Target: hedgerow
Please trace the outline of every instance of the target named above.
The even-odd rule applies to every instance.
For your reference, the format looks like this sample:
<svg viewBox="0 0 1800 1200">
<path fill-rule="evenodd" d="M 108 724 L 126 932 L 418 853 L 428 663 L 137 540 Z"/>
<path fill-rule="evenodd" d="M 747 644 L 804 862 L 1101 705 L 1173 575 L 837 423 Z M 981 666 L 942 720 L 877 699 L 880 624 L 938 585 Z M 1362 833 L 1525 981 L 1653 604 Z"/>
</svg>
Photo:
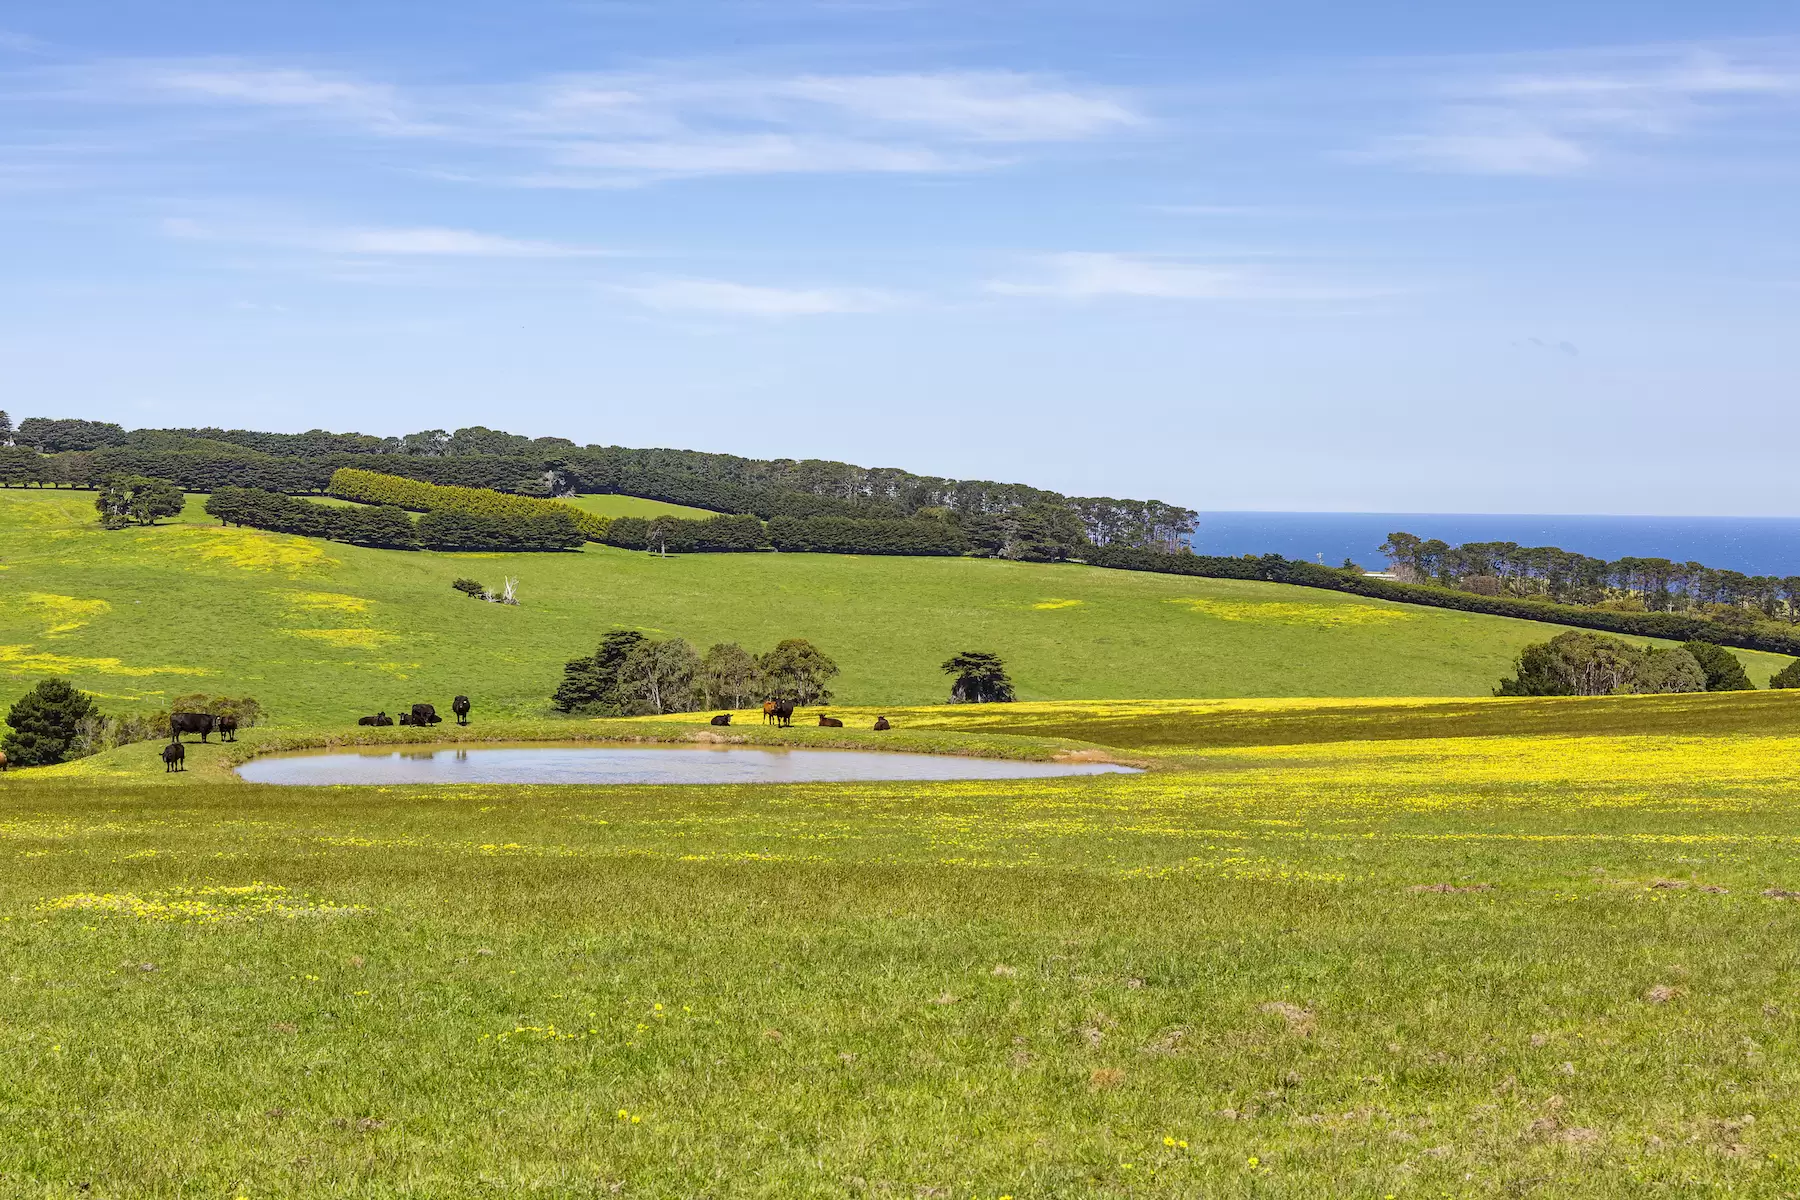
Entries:
<svg viewBox="0 0 1800 1200">
<path fill-rule="evenodd" d="M 379 472 L 341 467 L 331 477 L 329 490 L 332 495 L 365 503 L 386 504 L 434 514 L 453 513 L 492 522 L 526 521 L 547 532 L 556 526 L 556 521 L 545 522 L 552 514 L 566 521 L 590 540 L 604 541 L 609 519 L 558 502 L 502 493 L 490 489 L 440 485 Z"/>
</svg>

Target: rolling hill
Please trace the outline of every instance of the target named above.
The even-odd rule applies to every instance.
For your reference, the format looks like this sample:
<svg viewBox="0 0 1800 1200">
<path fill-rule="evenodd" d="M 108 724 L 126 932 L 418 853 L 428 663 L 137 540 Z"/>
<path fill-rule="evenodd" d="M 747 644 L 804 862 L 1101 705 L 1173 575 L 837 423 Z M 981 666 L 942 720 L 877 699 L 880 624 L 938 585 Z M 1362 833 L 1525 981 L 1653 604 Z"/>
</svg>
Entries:
<svg viewBox="0 0 1800 1200">
<path fill-rule="evenodd" d="M 1024 700 L 1236 697 L 1485 696 L 1521 647 L 1557 631 L 1544 624 L 1396 604 L 1279 585 L 974 559 L 888 558 L 773 553 L 662 558 L 593 545 L 572 554 L 446 554 L 382 551 L 214 524 L 193 496 L 182 518 L 154 527 L 107 531 L 97 526 L 91 492 L 0 490 L 0 702 L 8 703 L 46 674 L 64 675 L 115 707 L 156 706 L 192 690 L 256 695 L 281 723 L 336 723 L 368 711 L 467 692 L 486 713 L 541 714 L 565 660 L 591 651 L 605 630 L 620 625 L 695 642 L 740 641 L 754 652 L 790 635 L 812 639 L 840 662 L 839 700 L 863 704 L 934 704 L 946 691 L 937 664 L 957 649 L 989 649 L 1005 656 Z M 450 590 L 457 576 L 520 579 L 518 608 L 481 604 Z M 1743 651 L 1752 678 L 1762 684 L 1786 659 Z"/>
</svg>

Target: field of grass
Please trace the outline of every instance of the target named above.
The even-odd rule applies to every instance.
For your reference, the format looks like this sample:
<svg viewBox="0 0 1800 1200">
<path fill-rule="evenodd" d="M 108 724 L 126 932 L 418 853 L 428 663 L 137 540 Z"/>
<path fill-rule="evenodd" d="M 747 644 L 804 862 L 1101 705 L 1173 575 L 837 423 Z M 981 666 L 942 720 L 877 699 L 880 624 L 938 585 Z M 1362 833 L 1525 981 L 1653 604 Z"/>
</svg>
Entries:
<svg viewBox="0 0 1800 1200">
<path fill-rule="evenodd" d="M 159 706 L 175 695 L 196 691 L 255 695 L 281 724 L 304 726 L 349 722 L 362 713 L 470 694 L 484 715 L 542 716 L 566 659 L 589 652 L 615 624 L 688 639 L 700 647 L 734 639 L 757 651 L 788 635 L 810 638 L 840 662 L 839 700 L 866 705 L 932 704 L 948 690 L 937 664 L 959 649 L 988 649 L 1004 655 L 1023 698 L 1474 696 L 1488 692 L 1522 646 L 1556 633 L 1552 626 L 1282 586 L 997 561 L 782 554 L 655 556 L 594 546 L 576 554 L 405 554 L 216 525 L 193 498 L 183 519 L 144 529 L 100 530 L 88 492 L 0 490 L 0 704 L 7 704 L 46 675 L 64 675 L 114 708 Z M 451 579 L 471 575 L 495 586 L 508 574 L 520 578 L 520 607 L 481 604 L 450 590 Z M 1761 682 L 1788 660 L 1746 652 L 1750 674 Z"/>
<path fill-rule="evenodd" d="M 687 519 L 704 519 L 719 515 L 711 511 L 667 502 L 622 495 L 590 494 L 562 498 L 563 502 L 588 512 L 607 517 L 635 517 L 649 519 L 661 516 L 669 516 Z"/>
<path fill-rule="evenodd" d="M 893 710 L 901 734 L 945 750 L 1058 752 L 1046 729 L 1149 747 L 1147 774 L 1013 782 L 701 787 L 272 788 L 233 783 L 215 771 L 163 788 L 142 746 L 66 768 L 0 778 L 0 1194 L 11 1196 L 420 1196 L 1319 1197 L 1790 1195 L 1800 1190 L 1800 1134 L 1787 1112 L 1800 1081 L 1800 840 L 1794 832 L 1800 738 L 1785 697 L 1764 695 L 1519 702 L 1132 702 Z M 543 736 L 708 732 L 693 718 L 540 724 Z M 877 739 L 811 728 L 753 737 Z"/>
</svg>

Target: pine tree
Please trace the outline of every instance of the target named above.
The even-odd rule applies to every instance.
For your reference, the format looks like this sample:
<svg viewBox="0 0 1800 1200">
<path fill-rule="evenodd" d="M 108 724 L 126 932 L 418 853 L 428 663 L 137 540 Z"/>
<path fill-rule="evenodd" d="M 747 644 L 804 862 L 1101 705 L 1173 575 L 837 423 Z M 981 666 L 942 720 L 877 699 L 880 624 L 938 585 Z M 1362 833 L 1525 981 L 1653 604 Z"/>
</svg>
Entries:
<svg viewBox="0 0 1800 1200">
<path fill-rule="evenodd" d="M 46 679 L 14 704 L 4 721 L 10 729 L 0 744 L 11 764 L 21 766 L 42 766 L 60 763 L 68 757 L 70 746 L 80 731 L 81 721 L 97 714 L 93 698 L 60 679 Z"/>
</svg>

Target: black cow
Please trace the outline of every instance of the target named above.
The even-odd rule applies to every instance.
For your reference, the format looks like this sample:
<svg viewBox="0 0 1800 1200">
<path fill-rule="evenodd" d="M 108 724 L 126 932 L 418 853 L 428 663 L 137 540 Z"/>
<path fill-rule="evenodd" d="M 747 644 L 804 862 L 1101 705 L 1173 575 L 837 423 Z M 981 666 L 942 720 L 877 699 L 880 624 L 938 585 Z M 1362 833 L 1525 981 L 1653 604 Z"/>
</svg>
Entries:
<svg viewBox="0 0 1800 1200">
<path fill-rule="evenodd" d="M 790 727 L 795 706 L 792 701 L 785 700 L 773 701 L 774 706 L 771 712 L 778 727 Z"/>
<path fill-rule="evenodd" d="M 465 695 L 459 695 L 453 698 L 452 709 L 457 719 L 457 724 L 466 726 L 469 722 L 467 718 L 471 708 L 469 698 Z"/>
<path fill-rule="evenodd" d="M 442 723 L 436 711 L 434 705 L 427 703 L 416 703 L 411 706 L 411 714 L 402 714 L 400 724 L 421 727 Z"/>
<path fill-rule="evenodd" d="M 217 719 L 213 714 L 199 713 L 173 713 L 170 718 L 171 740 L 178 742 L 182 733 L 200 733 L 202 743 L 217 726 Z"/>
<path fill-rule="evenodd" d="M 836 728 L 843 728 L 843 720 L 827 716 L 821 714 L 818 719 L 819 727 Z"/>
<path fill-rule="evenodd" d="M 383 711 L 371 716 L 365 716 L 358 719 L 358 725 L 363 726 L 393 726 L 393 719 L 389 717 Z"/>
<path fill-rule="evenodd" d="M 873 727 L 874 731 L 885 731 L 891 728 L 890 724 L 885 716 L 879 716 Z"/>
<path fill-rule="evenodd" d="M 732 714 L 728 713 L 722 713 L 711 718 L 710 724 L 714 726 L 729 726 L 731 722 Z"/>
<path fill-rule="evenodd" d="M 231 715 L 221 715 L 217 721 L 217 730 L 223 741 L 235 741 L 235 736 L 238 726 L 238 718 Z"/>
<path fill-rule="evenodd" d="M 164 747 L 161 753 L 162 760 L 165 764 L 165 773 L 184 770 L 185 748 L 179 741 L 173 741 Z"/>
</svg>

